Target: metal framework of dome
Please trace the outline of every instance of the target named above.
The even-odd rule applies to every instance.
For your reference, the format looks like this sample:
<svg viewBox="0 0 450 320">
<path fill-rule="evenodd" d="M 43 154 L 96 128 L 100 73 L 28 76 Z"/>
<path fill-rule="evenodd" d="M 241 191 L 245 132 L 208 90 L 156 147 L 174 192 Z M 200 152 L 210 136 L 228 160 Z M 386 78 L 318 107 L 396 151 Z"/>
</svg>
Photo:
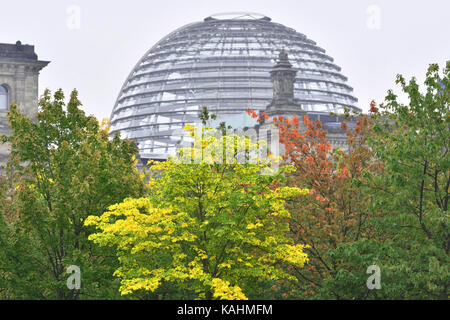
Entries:
<svg viewBox="0 0 450 320">
<path fill-rule="evenodd" d="M 198 115 L 204 106 L 217 115 L 217 122 L 225 121 L 234 128 L 255 126 L 254 120 L 247 116 L 246 111 L 249 107 L 259 112 L 265 109 L 272 99 L 273 90 L 270 75 L 279 53 L 283 48 L 288 53 L 290 62 L 298 70 L 294 87 L 295 97 L 309 115 L 317 117 L 326 122 L 336 122 L 336 117 L 329 116 L 329 112 L 342 113 L 345 107 L 360 110 L 356 105 L 357 100 L 352 94 L 353 89 L 347 84 L 347 78 L 341 74 L 341 70 L 325 52 L 313 41 L 293 29 L 272 21 L 266 16 L 253 13 L 234 13 L 230 14 L 213 15 L 199 22 L 189 24 L 174 31 L 155 44 L 140 60 L 129 75 L 121 89 L 111 115 L 111 134 L 119 130 L 123 137 L 137 140 L 141 158 L 152 159 L 163 159 L 175 153 L 177 144 L 183 137 L 178 133 L 187 123 L 194 124 L 199 122 Z"/>
</svg>

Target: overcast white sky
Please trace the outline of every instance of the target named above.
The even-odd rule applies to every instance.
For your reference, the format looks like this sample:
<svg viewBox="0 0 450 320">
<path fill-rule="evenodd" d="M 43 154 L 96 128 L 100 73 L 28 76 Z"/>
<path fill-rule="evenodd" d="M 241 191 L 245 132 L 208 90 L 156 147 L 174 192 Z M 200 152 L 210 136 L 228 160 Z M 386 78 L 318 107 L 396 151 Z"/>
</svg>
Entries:
<svg viewBox="0 0 450 320">
<path fill-rule="evenodd" d="M 25 44 L 33 44 L 40 59 L 52 61 L 40 74 L 40 94 L 46 88 L 53 90 L 62 87 L 67 94 L 74 88 L 78 88 L 85 111 L 100 118 L 109 117 L 119 90 L 131 70 L 144 53 L 160 39 L 177 28 L 219 12 L 240 11 L 258 12 L 269 16 L 274 21 L 295 29 L 315 41 L 342 67 L 342 73 L 347 76 L 361 107 L 365 110 L 372 99 L 383 100 L 389 88 L 394 88 L 395 74 L 400 73 L 408 77 L 415 75 L 422 81 L 428 64 L 436 62 L 443 66 L 450 57 L 450 0 L 409 1 L 359 0 L 307 0 L 146 0 L 109 1 L 105 0 L 45 0 L 33 1 L 17 0 L 11 1 L 1 0 L 0 11 L 0 43 L 14 43 L 19 39 Z M 73 19 L 73 5 L 81 10 L 79 29 Z"/>
</svg>

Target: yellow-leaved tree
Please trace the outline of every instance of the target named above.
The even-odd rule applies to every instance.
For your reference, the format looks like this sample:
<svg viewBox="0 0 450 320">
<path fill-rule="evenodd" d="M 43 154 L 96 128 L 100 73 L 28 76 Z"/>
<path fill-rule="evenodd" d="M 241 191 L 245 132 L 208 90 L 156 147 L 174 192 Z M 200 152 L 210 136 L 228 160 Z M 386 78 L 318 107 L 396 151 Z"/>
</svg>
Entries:
<svg viewBox="0 0 450 320">
<path fill-rule="evenodd" d="M 121 279 L 121 294 L 154 299 L 244 299 L 260 297 L 268 283 L 281 279 L 297 280 L 284 271 L 289 264 L 301 269 L 308 259 L 303 245 L 296 245 L 287 237 L 289 212 L 285 208 L 286 200 L 300 193 L 309 191 L 290 187 L 279 187 L 284 180 L 284 173 L 294 167 L 285 167 L 276 172 L 260 159 L 252 159 L 248 151 L 258 148 L 246 137 L 232 134 L 220 137 L 215 136 L 216 130 L 209 127 L 200 129 L 189 126 L 188 130 L 193 138 L 193 147 L 181 149 L 178 155 L 163 162 L 151 163 L 149 174 L 150 195 L 146 198 L 130 199 L 112 206 L 101 216 L 92 216 L 87 219 L 86 224 L 96 227 L 99 232 L 91 235 L 89 239 L 101 245 L 115 247 L 120 266 L 114 274 Z M 273 170 L 272 174 L 262 174 L 262 170 Z M 240 159 L 245 159 L 248 163 L 241 163 Z"/>
</svg>

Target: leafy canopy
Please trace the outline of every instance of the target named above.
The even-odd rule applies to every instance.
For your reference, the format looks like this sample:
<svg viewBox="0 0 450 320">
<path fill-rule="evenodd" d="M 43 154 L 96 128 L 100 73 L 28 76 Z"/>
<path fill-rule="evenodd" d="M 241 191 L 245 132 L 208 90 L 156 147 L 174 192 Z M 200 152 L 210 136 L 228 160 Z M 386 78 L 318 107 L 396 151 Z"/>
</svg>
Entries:
<svg viewBox="0 0 450 320">
<path fill-rule="evenodd" d="M 119 287 L 112 275 L 116 263 L 112 254 L 87 241 L 91 230 L 83 225 L 87 215 L 100 215 L 111 205 L 131 196 L 140 196 L 144 194 L 144 183 L 136 169 L 134 156 L 137 151 L 134 141 L 121 140 L 116 135 L 111 141 L 108 136 L 107 121 L 101 125 L 93 116 L 85 116 L 75 89 L 66 105 L 62 90 L 58 90 L 53 97 L 47 89 L 39 103 L 40 109 L 36 119 L 32 120 L 21 114 L 15 105 L 11 106 L 9 117 L 11 135 L 2 137 L 2 141 L 11 145 L 11 153 L 6 170 L 9 178 L 3 182 L 0 204 L 0 243 L 0 287 L 5 289 L 9 298 L 42 299 L 63 299 L 115 297 Z M 66 285 L 67 276 L 66 270 L 71 264 L 81 267 L 82 290 L 69 290 Z"/>
<path fill-rule="evenodd" d="M 194 155 L 199 153 L 204 155 L 197 163 L 172 158 L 160 163 L 151 162 L 149 186 L 150 195 L 144 198 L 130 199 L 111 207 L 100 217 L 90 216 L 85 224 L 94 226 L 100 231 L 89 238 L 96 243 L 115 247 L 121 265 L 114 274 L 121 279 L 121 291 L 122 295 L 150 293 L 152 298 L 216 299 L 246 299 L 258 293 L 258 284 L 263 280 L 294 278 L 284 271 L 283 265 L 294 265 L 300 269 L 308 260 L 303 245 L 295 244 L 287 238 L 289 212 L 285 208 L 286 200 L 297 194 L 308 191 L 290 187 L 276 187 L 275 182 L 284 180 L 284 174 L 294 169 L 289 167 L 271 175 L 259 174 L 268 165 L 260 162 L 243 164 L 236 161 L 212 161 L 218 154 L 227 149 L 228 142 L 234 151 L 252 149 L 252 144 L 247 137 L 232 135 L 218 138 L 207 133 L 214 133 L 214 129 L 207 127 L 201 129 L 201 134 L 196 135 L 194 127 L 186 126 L 194 139 L 201 139 L 193 147 L 181 149 L 181 158 L 194 160 Z M 217 152 L 206 152 L 208 148 Z"/>
</svg>

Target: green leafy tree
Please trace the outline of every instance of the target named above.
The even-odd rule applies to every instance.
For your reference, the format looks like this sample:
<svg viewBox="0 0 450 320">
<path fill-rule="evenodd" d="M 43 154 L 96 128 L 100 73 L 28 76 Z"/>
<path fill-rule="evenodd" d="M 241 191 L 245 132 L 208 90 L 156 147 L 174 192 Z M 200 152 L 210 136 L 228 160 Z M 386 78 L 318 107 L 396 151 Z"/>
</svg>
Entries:
<svg viewBox="0 0 450 320">
<path fill-rule="evenodd" d="M 372 240 L 364 239 L 350 244 L 340 245 L 333 253 L 336 259 L 349 259 L 379 266 L 381 271 L 381 289 L 371 291 L 371 297 L 386 299 L 448 299 L 450 282 L 450 261 L 449 257 L 450 241 L 450 222 L 448 208 L 450 177 L 450 116 L 449 109 L 450 85 L 449 81 L 450 63 L 448 61 L 442 77 L 436 64 L 430 65 L 425 80 L 425 89 L 422 93 L 414 77 L 407 83 L 403 77 L 399 75 L 397 81 L 410 100 L 408 104 L 400 103 L 393 92 L 389 91 L 384 104 L 377 108 L 373 105 L 371 109 L 375 123 L 374 130 L 369 142 L 376 155 L 385 165 L 384 174 L 368 175 L 370 179 L 366 189 L 368 194 L 372 194 L 371 209 L 382 213 L 381 217 L 372 221 L 378 237 Z M 368 295 L 368 290 L 354 287 L 352 283 L 368 277 L 362 269 L 357 273 L 341 272 L 335 284 L 349 298 Z"/>
<path fill-rule="evenodd" d="M 252 158 L 245 156 L 253 146 L 247 137 L 233 135 L 215 137 L 215 130 L 205 126 L 201 131 L 187 124 L 194 142 L 194 147 L 181 149 L 179 158 L 170 158 L 166 161 L 152 164 L 150 168 L 149 197 L 128 200 L 113 206 L 101 216 L 92 216 L 87 219 L 86 224 L 96 226 L 99 232 L 89 237 L 97 244 L 115 247 L 121 265 L 114 274 L 121 279 L 121 294 L 141 298 L 168 299 L 245 299 L 260 296 L 265 281 L 281 279 L 295 279 L 284 271 L 283 265 L 294 265 L 300 269 L 307 261 L 307 256 L 303 251 L 304 245 L 296 245 L 287 237 L 289 212 L 285 209 L 285 200 L 305 190 L 289 187 L 276 187 L 274 182 L 285 180 L 283 174 L 294 168 L 287 167 L 270 175 L 261 173 L 262 169 L 270 170 L 265 163 L 240 163 L 236 160 L 240 150 L 249 162 Z M 224 157 L 227 149 L 232 158 Z M 203 119 L 204 125 L 209 119 Z"/>
<path fill-rule="evenodd" d="M 62 90 L 55 92 L 53 99 L 47 89 L 39 103 L 40 110 L 35 121 L 25 118 L 13 104 L 9 113 L 10 137 L 2 137 L 2 142 L 10 144 L 12 150 L 6 170 L 8 177 L 3 183 L 0 204 L 0 288 L 5 298 L 22 299 L 43 299 L 116 298 L 119 285 L 112 274 L 117 265 L 116 257 L 111 251 L 100 248 L 87 239 L 92 230 L 83 224 L 88 215 L 100 215 L 111 205 L 131 196 L 143 196 L 145 189 L 145 183 L 136 168 L 134 159 L 137 149 L 134 142 L 120 139 L 118 135 L 109 140 L 107 123 L 99 124 L 94 117 L 86 115 L 80 108 L 81 104 L 74 89 L 66 106 Z M 81 268 L 81 290 L 68 290 L 66 283 L 69 274 L 65 272 L 70 264 Z"/>
</svg>

